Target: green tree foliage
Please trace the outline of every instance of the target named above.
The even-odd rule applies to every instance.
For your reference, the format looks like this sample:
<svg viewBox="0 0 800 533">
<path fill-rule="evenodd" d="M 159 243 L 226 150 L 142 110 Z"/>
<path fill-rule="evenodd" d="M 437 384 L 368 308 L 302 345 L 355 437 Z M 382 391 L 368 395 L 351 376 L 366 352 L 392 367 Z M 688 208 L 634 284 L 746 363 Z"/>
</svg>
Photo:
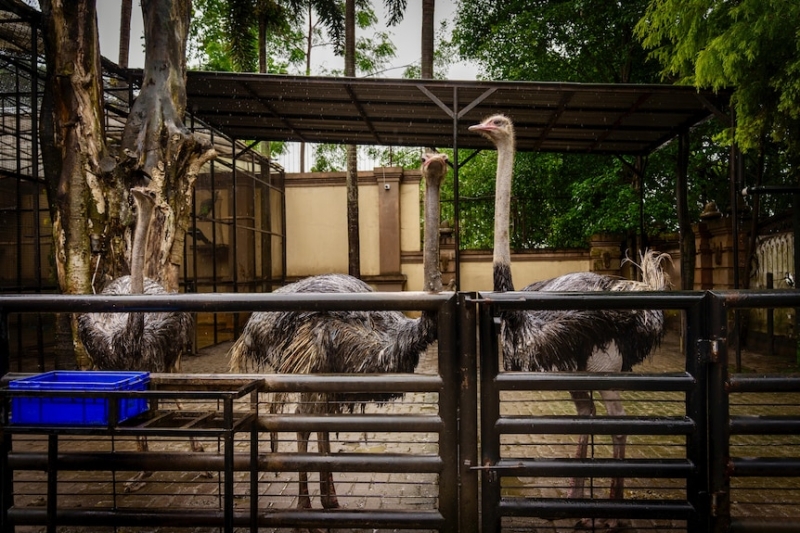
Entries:
<svg viewBox="0 0 800 533">
<path fill-rule="evenodd" d="M 712 89 L 734 88 L 732 102 L 737 116 L 736 141 L 744 151 L 757 149 L 767 137 L 785 146 L 790 160 L 796 165 L 800 156 L 800 14 L 800 3 L 793 0 L 742 0 L 727 2 L 711 0 L 690 0 L 679 2 L 668 0 L 653 0 L 637 26 L 636 34 L 662 66 L 664 76 L 677 82 Z"/>
<path fill-rule="evenodd" d="M 618 83 L 653 81 L 656 65 L 646 65 L 646 53 L 633 35 L 633 28 L 645 11 L 647 0 L 628 0 L 621 2 L 609 0 L 513 0 L 502 2 L 491 0 L 468 0 L 459 3 L 453 38 L 462 56 L 479 62 L 489 79 Z"/>
<path fill-rule="evenodd" d="M 470 0 L 459 3 L 451 45 L 464 58 L 478 62 L 488 79 L 536 81 L 563 81 L 589 83 L 653 83 L 659 80 L 658 63 L 647 59 L 647 53 L 634 34 L 634 28 L 647 9 L 648 0 L 613 1 L 609 0 L 515 0 L 500 2 L 489 0 Z M 517 249 L 585 246 L 593 233 L 638 233 L 640 228 L 639 193 L 626 164 L 616 158 L 573 154 L 519 153 L 515 167 L 512 213 L 512 246 Z M 663 153 L 652 157 L 647 169 L 659 172 L 658 179 L 648 177 L 645 183 L 645 196 L 641 203 L 644 210 L 644 230 L 650 234 L 676 229 L 677 222 L 674 204 L 675 150 L 670 148 Z M 460 188 L 471 191 L 471 182 L 478 181 L 483 192 L 475 201 L 481 203 L 483 229 L 468 230 L 467 226 L 475 223 L 467 201 L 462 203 L 464 236 L 475 236 L 465 240 L 466 246 L 491 247 L 491 235 L 494 153 L 481 154 L 460 171 Z M 695 200 L 695 211 L 698 215 L 702 206 Z M 724 180 L 717 185 L 725 188 Z M 490 189 L 488 175 L 492 176 Z"/>
</svg>

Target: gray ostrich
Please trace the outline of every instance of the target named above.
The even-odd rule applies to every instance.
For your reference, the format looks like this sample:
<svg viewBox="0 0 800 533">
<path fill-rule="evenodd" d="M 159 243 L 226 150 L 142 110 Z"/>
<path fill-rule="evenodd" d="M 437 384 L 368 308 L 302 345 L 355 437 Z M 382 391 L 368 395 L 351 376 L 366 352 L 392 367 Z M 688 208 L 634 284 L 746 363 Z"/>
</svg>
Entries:
<svg viewBox="0 0 800 533">
<path fill-rule="evenodd" d="M 192 316 L 187 313 L 165 312 L 88 313 L 78 316 L 78 335 L 85 347 L 94 367 L 99 370 L 134 371 L 144 371 L 156 373 L 174 372 L 178 370 L 181 355 L 190 342 L 193 326 Z M 136 224 L 132 241 L 130 274 L 114 279 L 103 289 L 102 294 L 108 296 L 137 294 L 154 295 L 168 294 L 158 282 L 144 277 L 145 254 L 148 232 L 155 208 L 156 192 L 143 187 L 135 187 L 130 190 L 136 211 Z M 129 492 L 142 487 L 138 481 L 149 476 L 152 472 L 141 472 L 125 487 Z M 136 443 L 140 451 L 147 451 L 146 438 L 139 438 Z M 202 451 L 200 444 L 192 440 L 192 450 Z"/>
<path fill-rule="evenodd" d="M 664 333 L 664 318 L 661 310 L 568 310 L 562 311 L 535 310 L 503 313 L 501 323 L 501 340 L 505 370 L 513 371 L 568 371 L 613 372 L 630 371 L 633 366 L 643 361 L 660 342 Z M 505 115 L 494 115 L 469 128 L 487 137 L 497 147 L 497 161 L 493 274 L 494 291 L 502 292 L 514 290 L 511 272 L 509 232 L 509 216 L 515 145 L 515 136 L 513 122 Z M 660 265 L 669 255 L 648 251 L 641 258 L 642 282 L 601 275 L 590 272 L 574 273 L 528 285 L 522 291 L 643 291 L 668 289 L 669 281 Z M 594 416 L 596 407 L 589 391 L 572 391 L 571 395 L 580 416 Z M 609 415 L 621 417 L 624 413 L 619 391 L 599 391 Z M 616 435 L 612 437 L 614 458 L 621 459 L 625 456 L 626 435 Z M 569 498 L 582 498 L 584 494 L 584 478 L 573 478 Z M 624 479 L 616 478 L 611 483 L 610 498 L 623 499 Z M 587 452 L 588 435 L 581 435 L 576 456 L 585 460 Z M 610 529 L 619 528 L 619 521 L 609 520 L 604 525 Z M 589 519 L 578 522 L 581 527 L 591 526 Z"/>
<path fill-rule="evenodd" d="M 80 315 L 78 319 L 78 333 L 95 368 L 102 370 L 165 372 L 176 371 L 182 353 L 190 341 L 193 324 L 191 315 L 186 313 L 158 312 L 154 313 L 89 313 Z M 166 290 L 157 282 L 144 276 L 145 255 L 148 231 L 155 207 L 155 191 L 141 187 L 135 187 L 130 190 L 136 210 L 136 224 L 132 242 L 130 274 L 116 278 L 103 289 L 102 294 L 108 296 L 139 294 L 152 295 L 167 294 Z"/>
<path fill-rule="evenodd" d="M 310 312 L 259 312 L 252 315 L 230 352 L 232 370 L 237 372 L 266 371 L 281 373 L 413 373 L 419 362 L 420 356 L 437 337 L 437 319 L 435 313 L 423 312 L 419 318 L 412 319 L 397 311 L 314 311 Z M 422 173 L 425 180 L 425 220 L 423 250 L 424 290 L 435 293 L 442 290 L 441 274 L 438 268 L 439 242 L 440 184 L 448 169 L 447 155 L 427 152 L 422 158 Z M 297 409 L 299 413 L 339 413 L 369 402 L 384 403 L 401 395 L 388 393 L 333 393 L 317 394 L 303 393 Z M 372 292 L 371 286 L 356 278 L 340 274 L 329 274 L 306 278 L 276 290 L 282 293 L 355 293 Z M 320 471 L 320 494 L 322 506 L 327 509 L 339 507 L 331 471 Z M 299 474 L 299 489 L 298 508 L 310 508 L 307 473 L 302 470 Z M 318 451 L 323 454 L 330 454 L 329 434 L 322 431 L 317 433 Z M 307 453 L 309 432 L 298 432 L 298 452 Z"/>
</svg>

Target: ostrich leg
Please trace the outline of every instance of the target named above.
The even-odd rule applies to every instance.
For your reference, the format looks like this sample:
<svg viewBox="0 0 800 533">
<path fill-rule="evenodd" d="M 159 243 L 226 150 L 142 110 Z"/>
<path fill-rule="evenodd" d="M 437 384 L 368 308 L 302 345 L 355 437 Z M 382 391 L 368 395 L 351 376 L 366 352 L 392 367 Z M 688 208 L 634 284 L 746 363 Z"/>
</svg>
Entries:
<svg viewBox="0 0 800 533">
<path fill-rule="evenodd" d="M 571 395 L 574 402 L 579 416 L 588 417 L 595 416 L 596 411 L 594 402 L 589 391 L 571 391 Z M 625 414 L 620 395 L 618 391 L 605 390 L 600 393 L 609 416 L 621 416 Z M 612 438 L 614 459 L 625 459 L 626 435 L 613 435 Z M 584 498 L 584 492 L 585 478 L 578 477 L 571 479 L 571 488 L 568 498 Z M 611 479 L 610 499 L 622 499 L 624 494 L 624 478 L 615 478 Z M 580 435 L 575 458 L 583 459 L 587 457 L 589 435 Z M 609 519 L 602 522 L 601 526 L 610 531 L 617 530 L 623 525 L 621 521 L 616 519 Z M 590 529 L 596 526 L 593 519 L 586 519 L 579 520 L 575 527 L 579 529 Z"/>
<path fill-rule="evenodd" d="M 320 485 L 320 495 L 323 508 L 328 509 L 339 508 L 338 500 L 335 489 L 332 472 L 328 470 L 321 469 L 319 473 Z M 322 455 L 330 455 L 331 450 L 329 436 L 329 432 L 318 432 L 317 436 L 319 452 Z"/>
<path fill-rule="evenodd" d="M 311 505 L 308 488 L 308 473 L 304 470 L 300 470 L 298 473 L 298 487 L 299 487 L 297 508 L 310 509 Z M 297 432 L 297 446 L 299 454 L 306 454 L 308 450 L 308 444 L 310 433 L 307 431 Z"/>
<path fill-rule="evenodd" d="M 571 391 L 570 393 L 577 410 L 577 414 L 582 417 L 591 417 L 595 415 L 596 411 L 594 403 L 590 391 Z M 585 478 L 581 477 L 571 478 L 569 498 L 584 498 L 584 492 Z M 579 459 L 585 459 L 587 456 L 588 443 L 589 435 L 580 435 L 575 457 Z"/>
</svg>

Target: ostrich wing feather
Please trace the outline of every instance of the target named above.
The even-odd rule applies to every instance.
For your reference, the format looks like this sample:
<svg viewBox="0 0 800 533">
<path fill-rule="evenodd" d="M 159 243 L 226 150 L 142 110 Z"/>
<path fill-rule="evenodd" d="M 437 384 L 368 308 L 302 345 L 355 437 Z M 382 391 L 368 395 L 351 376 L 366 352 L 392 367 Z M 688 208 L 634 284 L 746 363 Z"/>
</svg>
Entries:
<svg viewBox="0 0 800 533">
<path fill-rule="evenodd" d="M 253 314 L 230 352 L 232 369 L 239 372 L 314 373 L 374 373 L 413 372 L 419 361 L 420 355 L 435 338 L 436 333 L 431 317 L 426 314 L 417 319 L 410 319 L 398 311 L 303 311 L 299 312 L 261 312 Z M 373 292 L 369 285 L 351 276 L 331 274 L 306 278 L 277 290 L 282 293 L 348 293 Z M 369 396 L 376 401 L 385 401 L 395 396 L 384 394 Z M 367 401 L 367 396 L 358 394 L 359 402 Z"/>
<path fill-rule="evenodd" d="M 505 366 L 507 370 L 544 371 L 564 371 L 585 370 L 587 362 L 596 350 L 604 350 L 614 342 L 622 355 L 622 370 L 627 371 L 640 362 L 660 343 L 664 332 L 664 316 L 661 310 L 602 309 L 598 310 L 568 310 L 562 311 L 540 310 L 506 314 L 502 330 Z M 668 279 L 660 265 L 668 255 L 648 251 L 642 257 L 639 267 L 643 274 L 643 282 L 586 272 L 573 273 L 528 285 L 523 291 L 586 292 L 591 291 L 636 291 L 663 290 L 668 287 Z"/>
</svg>

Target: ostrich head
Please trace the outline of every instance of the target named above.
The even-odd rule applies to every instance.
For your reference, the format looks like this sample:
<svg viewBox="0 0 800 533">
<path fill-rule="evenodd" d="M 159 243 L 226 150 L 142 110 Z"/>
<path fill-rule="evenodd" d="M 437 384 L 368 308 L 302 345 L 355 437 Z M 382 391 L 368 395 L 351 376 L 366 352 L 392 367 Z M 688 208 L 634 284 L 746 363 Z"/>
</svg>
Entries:
<svg viewBox="0 0 800 533">
<path fill-rule="evenodd" d="M 515 142 L 515 136 L 514 125 L 510 118 L 502 114 L 497 114 L 484 119 L 481 123 L 470 126 L 468 130 L 477 132 L 491 141 L 497 146 L 499 151 L 503 147 L 509 147 L 514 150 Z"/>
<path fill-rule="evenodd" d="M 448 169 L 448 158 L 446 154 L 434 152 L 425 152 L 422 157 L 422 174 L 425 180 L 427 186 L 439 186 Z"/>
</svg>

